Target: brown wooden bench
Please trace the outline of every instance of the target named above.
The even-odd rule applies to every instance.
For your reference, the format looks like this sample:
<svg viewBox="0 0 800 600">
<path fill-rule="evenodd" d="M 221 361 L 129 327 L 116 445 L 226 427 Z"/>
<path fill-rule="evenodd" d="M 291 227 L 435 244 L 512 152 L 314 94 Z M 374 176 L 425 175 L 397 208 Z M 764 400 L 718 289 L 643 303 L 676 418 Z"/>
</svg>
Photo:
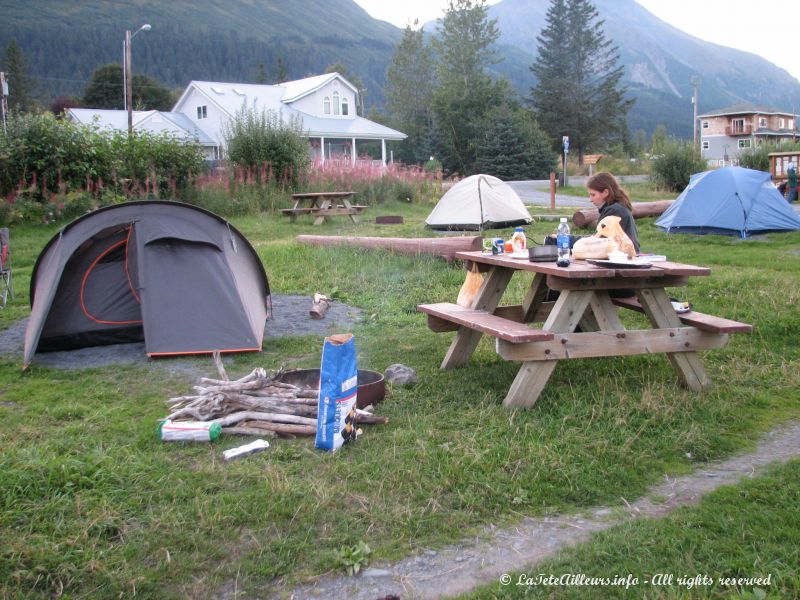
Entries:
<svg viewBox="0 0 800 600">
<path fill-rule="evenodd" d="M 428 314 L 428 325 L 432 331 L 446 331 L 452 329 L 451 323 L 488 334 L 513 343 L 518 343 L 553 340 L 555 334 L 539 329 L 530 327 L 522 323 L 508 319 L 480 310 L 465 308 L 453 303 L 437 303 L 435 304 L 422 304 L 417 307 L 419 311 Z"/>
<path fill-rule="evenodd" d="M 279 210 L 286 216 L 295 216 L 299 214 L 309 214 L 313 213 L 316 209 L 308 207 L 301 207 L 297 208 L 285 208 Z"/>
<path fill-rule="evenodd" d="M 700 330 L 715 333 L 750 333 L 754 330 L 752 325 L 720 317 L 710 315 L 694 311 L 685 312 L 677 315 L 682 323 L 692 326 Z M 638 299 L 634 297 L 628 298 L 613 298 L 612 300 L 615 305 L 633 310 L 639 312 L 645 312 Z"/>
</svg>

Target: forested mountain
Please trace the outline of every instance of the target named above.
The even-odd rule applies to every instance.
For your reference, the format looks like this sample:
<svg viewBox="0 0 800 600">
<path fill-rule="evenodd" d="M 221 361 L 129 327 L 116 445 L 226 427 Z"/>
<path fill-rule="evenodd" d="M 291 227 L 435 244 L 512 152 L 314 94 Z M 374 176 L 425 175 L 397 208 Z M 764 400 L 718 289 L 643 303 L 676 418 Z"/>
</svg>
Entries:
<svg viewBox="0 0 800 600">
<path fill-rule="evenodd" d="M 124 32 L 150 22 L 152 30 L 138 34 L 133 43 L 133 71 L 147 75 L 172 88 L 183 89 L 191 79 L 275 83 L 283 70 L 288 80 L 321 73 L 331 64 L 340 63 L 364 82 L 366 109 L 382 104 L 386 67 L 403 31 L 387 23 L 372 18 L 352 0 L 229 0 L 224 3 L 210 0 L 28 0 L 0 0 L 0 52 L 13 37 L 22 49 L 41 99 L 46 104 L 59 94 L 81 95 L 94 70 L 107 63 L 121 63 Z M 673 135 L 691 136 L 691 76 L 701 77 L 699 112 L 746 102 L 792 111 L 792 99 L 800 98 L 800 82 L 785 71 L 754 55 L 701 41 L 664 23 L 632 0 L 594 0 L 605 23 L 606 37 L 618 45 L 626 73 L 624 82 L 637 101 L 628 118 L 631 130 L 643 129 L 649 133 L 662 122 Z M 489 8 L 490 17 L 499 19 L 502 63 L 494 67 L 497 73 L 507 76 L 521 95 L 527 96 L 534 81 L 528 68 L 536 56 L 536 38 L 543 25 L 550 0 L 503 0 Z M 426 32 L 435 33 L 435 25 L 427 24 Z"/>
<path fill-rule="evenodd" d="M 37 82 L 39 96 L 46 102 L 61 94 L 81 95 L 94 70 L 107 63 L 121 63 L 125 30 L 134 30 L 144 23 L 150 23 L 153 29 L 138 34 L 133 41 L 132 65 L 135 73 L 143 73 L 170 87 L 183 89 L 191 79 L 268 83 L 276 83 L 282 69 L 290 80 L 318 74 L 337 61 L 364 81 L 367 105 L 381 99 L 386 66 L 403 31 L 385 22 L 375 20 L 351 0 L 230 0 L 224 3 L 208 0 L 162 2 L 158 0 L 34 0 L 27 2 L 0 0 L 0 53 L 13 37 L 22 49 L 31 75 Z"/>
</svg>

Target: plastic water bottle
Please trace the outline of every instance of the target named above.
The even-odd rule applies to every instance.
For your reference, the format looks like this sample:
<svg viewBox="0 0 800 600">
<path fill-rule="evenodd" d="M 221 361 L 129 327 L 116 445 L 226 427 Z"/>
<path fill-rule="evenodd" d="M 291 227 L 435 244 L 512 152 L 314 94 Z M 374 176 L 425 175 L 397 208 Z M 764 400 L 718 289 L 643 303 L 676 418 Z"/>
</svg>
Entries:
<svg viewBox="0 0 800 600">
<path fill-rule="evenodd" d="M 526 247 L 526 237 L 523 228 L 520 226 L 516 227 L 511 239 L 513 251 L 514 254 L 520 254 L 525 253 Z"/>
<path fill-rule="evenodd" d="M 566 217 L 561 217 L 557 230 L 557 253 L 558 257 L 557 262 L 557 266 L 562 267 L 570 266 L 570 231 Z"/>
</svg>

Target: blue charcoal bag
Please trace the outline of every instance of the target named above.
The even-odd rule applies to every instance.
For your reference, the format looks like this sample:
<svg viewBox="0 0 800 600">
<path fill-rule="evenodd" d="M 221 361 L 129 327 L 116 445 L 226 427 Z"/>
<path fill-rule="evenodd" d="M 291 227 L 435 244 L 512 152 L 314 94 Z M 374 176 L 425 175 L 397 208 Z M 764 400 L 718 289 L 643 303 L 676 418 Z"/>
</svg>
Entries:
<svg viewBox="0 0 800 600">
<path fill-rule="evenodd" d="M 320 386 L 318 402 L 318 414 L 315 447 L 327 451 L 335 451 L 345 443 L 355 439 L 357 431 L 355 425 L 355 415 L 357 396 L 357 367 L 355 343 L 352 333 L 326 337 L 323 345 L 320 375 Z"/>
</svg>

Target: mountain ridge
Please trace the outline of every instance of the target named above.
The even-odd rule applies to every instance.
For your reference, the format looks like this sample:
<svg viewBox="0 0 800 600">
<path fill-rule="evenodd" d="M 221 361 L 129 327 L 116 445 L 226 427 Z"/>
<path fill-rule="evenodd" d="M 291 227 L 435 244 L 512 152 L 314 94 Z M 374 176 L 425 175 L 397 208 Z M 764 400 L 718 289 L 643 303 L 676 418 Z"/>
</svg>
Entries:
<svg viewBox="0 0 800 600">
<path fill-rule="evenodd" d="M 207 0 L 163 2 L 155 0 L 83 0 L 76 2 L 49 0 L 22 3 L 0 0 L 0 49 L 15 37 L 42 91 L 52 95 L 81 94 L 93 71 L 104 64 L 121 61 L 123 32 L 149 21 L 153 30 L 139 34 L 134 42 L 133 63 L 135 73 L 144 73 L 169 86 L 182 90 L 191 79 L 275 83 L 283 67 L 289 80 L 322 73 L 330 64 L 341 63 L 364 82 L 367 108 L 382 105 L 386 69 L 403 30 L 373 17 L 351 0 L 231 0 L 223 4 Z M 754 54 L 706 42 L 669 25 L 632 0 L 595 0 L 608 39 L 618 46 L 625 71 L 623 82 L 637 101 L 629 115 L 629 130 L 650 132 L 660 123 L 673 135 L 692 137 L 691 76 L 700 77 L 699 113 L 741 103 L 770 106 L 778 110 L 791 111 L 793 99 L 800 97 L 800 82 L 783 69 Z M 488 7 L 490 18 L 497 18 L 501 34 L 498 51 L 506 60 L 492 69 L 499 75 L 506 75 L 523 98 L 528 97 L 535 81 L 529 69 L 536 56 L 536 37 L 544 24 L 550 0 L 504 0 Z M 427 23 L 426 32 L 435 33 L 434 23 Z"/>
</svg>

